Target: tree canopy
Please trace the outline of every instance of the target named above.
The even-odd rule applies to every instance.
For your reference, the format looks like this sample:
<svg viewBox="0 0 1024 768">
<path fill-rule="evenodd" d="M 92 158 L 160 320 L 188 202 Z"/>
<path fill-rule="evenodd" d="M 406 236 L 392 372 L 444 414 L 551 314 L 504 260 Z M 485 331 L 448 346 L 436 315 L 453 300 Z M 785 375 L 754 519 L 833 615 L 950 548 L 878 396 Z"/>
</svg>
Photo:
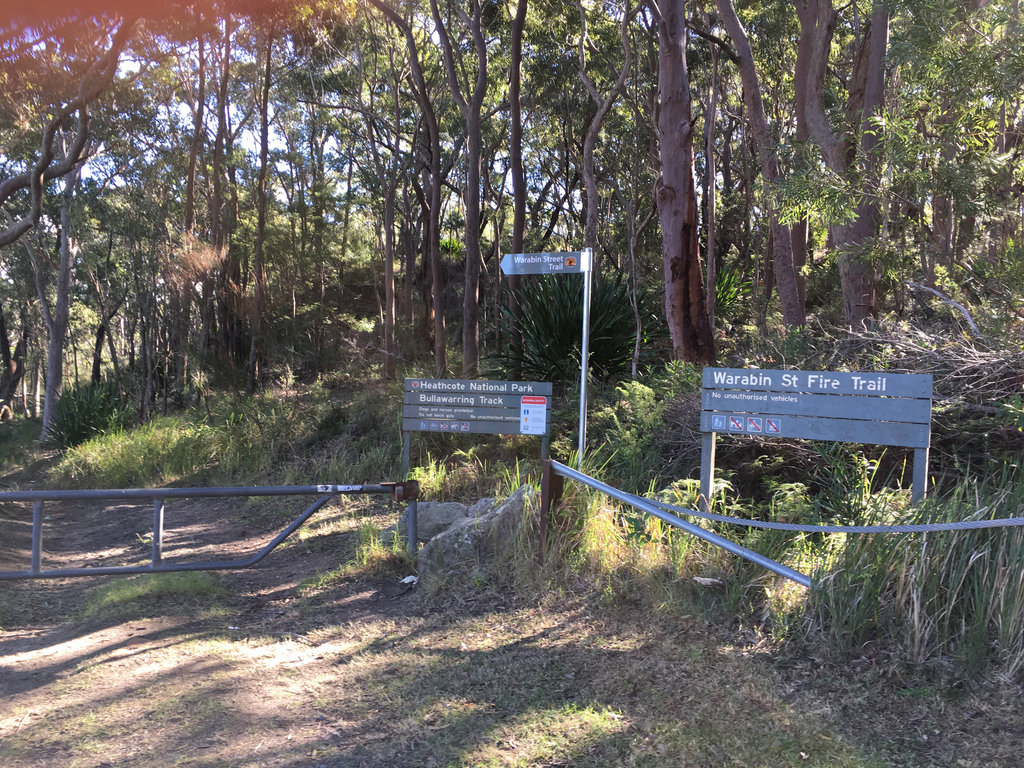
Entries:
<svg viewBox="0 0 1024 768">
<path fill-rule="evenodd" d="M 594 249 L 598 275 L 633 307 L 618 314 L 637 343 L 626 359 L 665 359 L 714 360 L 719 339 L 740 327 L 790 329 L 811 322 L 858 328 L 884 315 L 924 316 L 942 302 L 965 309 L 975 329 L 1019 337 L 1024 313 L 1024 39 L 1017 0 L 856 1 L 837 7 L 831 0 L 679 2 L 508 0 L 249 1 L 141 3 L 48 0 L 0 22 L 0 401 L 10 403 L 34 386 L 55 402 L 66 382 L 111 379 L 145 418 L 154 407 L 183 401 L 218 376 L 255 389 L 275 370 L 310 375 L 348 362 L 373 363 L 386 378 L 409 366 L 473 376 L 503 365 L 512 373 L 524 361 L 520 298 L 537 285 L 500 275 L 503 252 Z M 638 295 L 663 297 L 656 312 Z"/>
</svg>

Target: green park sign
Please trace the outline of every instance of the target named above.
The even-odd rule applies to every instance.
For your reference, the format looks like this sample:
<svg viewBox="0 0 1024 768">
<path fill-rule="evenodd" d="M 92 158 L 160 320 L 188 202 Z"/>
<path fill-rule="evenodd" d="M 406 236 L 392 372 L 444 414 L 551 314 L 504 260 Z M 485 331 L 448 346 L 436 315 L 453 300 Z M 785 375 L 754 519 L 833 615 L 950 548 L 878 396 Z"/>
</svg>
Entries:
<svg viewBox="0 0 1024 768">
<path fill-rule="evenodd" d="M 550 433 L 550 412 L 552 397 L 552 383 L 546 382 L 433 379 L 427 378 L 406 378 L 404 384 L 402 419 L 403 443 L 403 476 L 409 473 L 410 435 L 414 432 L 437 432 L 451 434 L 517 434 L 542 436 L 542 453 L 546 453 L 547 439 Z"/>
</svg>

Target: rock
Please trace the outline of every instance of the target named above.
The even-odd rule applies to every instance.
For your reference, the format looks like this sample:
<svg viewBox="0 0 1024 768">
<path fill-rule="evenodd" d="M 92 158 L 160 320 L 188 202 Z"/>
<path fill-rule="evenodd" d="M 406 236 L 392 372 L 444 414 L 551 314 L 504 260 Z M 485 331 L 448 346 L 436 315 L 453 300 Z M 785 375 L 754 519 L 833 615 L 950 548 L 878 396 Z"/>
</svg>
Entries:
<svg viewBox="0 0 1024 768">
<path fill-rule="evenodd" d="M 417 541 L 425 542 L 448 529 L 455 521 L 464 519 L 470 515 L 471 508 L 466 505 L 456 502 L 426 502 L 422 501 L 417 503 Z M 381 540 L 386 545 L 390 545 L 396 533 L 400 532 L 403 537 L 407 531 L 407 510 L 403 510 L 397 524 L 386 529 L 381 534 Z"/>
<path fill-rule="evenodd" d="M 491 498 L 482 498 L 469 507 L 466 516 L 472 518 L 479 518 L 493 507 L 494 507 L 497 499 Z"/>
<path fill-rule="evenodd" d="M 526 505 L 534 494 L 528 486 L 523 486 L 502 503 L 496 505 L 493 500 L 481 500 L 468 509 L 465 517 L 453 521 L 445 531 L 429 539 L 419 553 L 418 570 L 422 580 L 447 570 L 473 565 L 507 551 L 514 546 L 523 528 Z M 475 516 L 467 516 L 471 510 Z"/>
</svg>

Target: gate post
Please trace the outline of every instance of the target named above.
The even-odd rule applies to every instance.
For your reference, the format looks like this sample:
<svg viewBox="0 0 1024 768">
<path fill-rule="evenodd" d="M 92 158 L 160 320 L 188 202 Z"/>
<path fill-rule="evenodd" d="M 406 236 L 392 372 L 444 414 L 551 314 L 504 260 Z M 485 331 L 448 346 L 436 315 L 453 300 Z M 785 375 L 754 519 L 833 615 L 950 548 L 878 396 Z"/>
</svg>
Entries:
<svg viewBox="0 0 1024 768">
<path fill-rule="evenodd" d="M 548 521 L 551 505 L 557 503 L 562 495 L 564 484 L 564 477 L 554 472 L 552 460 L 546 459 L 542 466 L 541 505 L 539 527 L 539 535 L 537 560 L 540 565 L 544 566 Z"/>
<path fill-rule="evenodd" d="M 42 516 L 43 502 L 42 500 L 33 503 L 32 534 L 32 545 L 30 567 L 31 573 L 34 575 L 39 573 L 41 569 L 41 543 L 43 514 Z"/>
<path fill-rule="evenodd" d="M 418 551 L 417 542 L 417 499 L 413 498 L 409 502 L 407 509 L 407 549 L 409 557 L 415 557 Z"/>
<path fill-rule="evenodd" d="M 153 531 L 152 554 L 152 563 L 154 567 L 158 566 L 162 560 L 162 542 L 164 518 L 164 498 L 154 498 L 153 503 Z"/>
</svg>

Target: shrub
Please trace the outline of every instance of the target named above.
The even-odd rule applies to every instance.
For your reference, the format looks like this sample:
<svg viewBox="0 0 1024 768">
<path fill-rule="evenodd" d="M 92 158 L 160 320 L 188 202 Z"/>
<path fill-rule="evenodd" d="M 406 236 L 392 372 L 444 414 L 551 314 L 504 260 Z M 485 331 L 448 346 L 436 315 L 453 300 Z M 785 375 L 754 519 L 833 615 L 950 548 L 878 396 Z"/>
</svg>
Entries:
<svg viewBox="0 0 1024 768">
<path fill-rule="evenodd" d="M 501 357 L 506 370 L 518 370 L 523 378 L 544 381 L 570 381 L 578 379 L 581 359 L 581 332 L 583 316 L 583 281 L 556 276 L 546 276 L 538 280 L 535 286 L 520 293 L 521 312 L 518 321 L 507 307 L 502 309 L 509 335 L 522 334 L 522 349 L 508 348 Z M 635 341 L 636 328 L 629 288 L 621 276 L 600 280 L 592 294 L 590 321 L 589 365 L 592 376 L 600 380 L 611 380 L 630 370 Z M 641 362 L 648 363 L 652 360 L 657 343 L 665 337 L 665 329 L 655 303 L 644 290 L 638 289 L 636 297 L 642 321 Z"/>
<path fill-rule="evenodd" d="M 48 434 L 48 438 L 65 449 L 81 444 L 95 436 L 120 431 L 130 424 L 134 417 L 134 410 L 122 402 L 113 383 L 109 382 L 79 385 L 63 392 L 58 402 L 54 419 Z"/>
</svg>

